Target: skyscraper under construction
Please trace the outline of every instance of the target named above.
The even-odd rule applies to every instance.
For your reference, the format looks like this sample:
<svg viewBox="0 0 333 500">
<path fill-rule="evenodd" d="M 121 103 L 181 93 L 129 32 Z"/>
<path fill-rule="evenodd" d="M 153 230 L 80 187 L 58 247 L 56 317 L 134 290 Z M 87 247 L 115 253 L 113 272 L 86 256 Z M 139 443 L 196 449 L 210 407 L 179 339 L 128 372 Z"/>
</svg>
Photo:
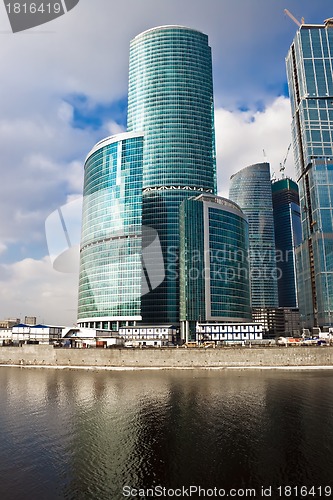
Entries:
<svg viewBox="0 0 333 500">
<path fill-rule="evenodd" d="M 328 19 L 321 25 L 302 24 L 298 30 L 292 43 L 286 59 L 288 81 L 292 113 L 292 134 L 297 180 L 299 188 L 302 231 L 302 241 L 297 250 L 297 270 L 299 307 L 303 326 L 311 327 L 332 324 L 333 315 L 333 19 Z"/>
</svg>

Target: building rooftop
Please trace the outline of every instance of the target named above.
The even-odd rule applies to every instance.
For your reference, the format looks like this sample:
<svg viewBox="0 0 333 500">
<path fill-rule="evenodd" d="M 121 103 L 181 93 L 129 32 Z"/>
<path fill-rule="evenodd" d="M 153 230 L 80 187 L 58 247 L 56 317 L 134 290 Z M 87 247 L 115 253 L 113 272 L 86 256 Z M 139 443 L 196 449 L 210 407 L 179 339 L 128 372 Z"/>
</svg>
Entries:
<svg viewBox="0 0 333 500">
<path fill-rule="evenodd" d="M 300 29 L 303 28 L 307 29 L 312 28 L 333 28 L 333 18 L 329 18 L 325 20 L 324 19 L 324 24 L 320 24 L 304 23 L 301 24 Z"/>
<path fill-rule="evenodd" d="M 279 191 L 285 189 L 293 189 L 298 192 L 298 187 L 295 181 L 294 181 L 288 177 L 284 177 L 286 178 L 275 180 L 277 181 L 272 182 L 272 191 L 274 192 Z"/>
<path fill-rule="evenodd" d="M 192 198 L 193 199 L 197 201 L 207 202 L 219 204 L 219 205 L 231 208 L 235 208 L 239 210 L 239 211 L 243 213 L 240 207 L 234 202 L 229 199 L 215 195 L 211 194 L 208 194 L 204 193 L 206 194 L 201 194 Z"/>
<path fill-rule="evenodd" d="M 129 132 L 125 132 L 106 137 L 95 144 L 91 150 L 88 154 L 85 160 L 85 163 L 91 155 L 101 148 L 116 142 L 136 137 L 140 137 L 144 135 L 143 132 L 131 131 Z"/>
<path fill-rule="evenodd" d="M 270 166 L 271 165 L 267 162 L 258 162 L 260 163 L 252 164 L 243 168 L 237 172 L 232 175 L 231 175 L 230 179 L 232 179 L 247 170 L 255 169 L 258 170 L 266 170 L 268 165 L 269 168 Z"/>
<path fill-rule="evenodd" d="M 159 31 L 169 29 L 175 29 L 173 28 L 188 30 L 200 33 L 200 34 L 204 34 L 204 33 L 196 29 L 181 25 L 163 25 L 155 27 L 146 30 L 140 33 L 133 38 L 133 40 L 146 34 L 150 32 L 157 31 Z"/>
</svg>

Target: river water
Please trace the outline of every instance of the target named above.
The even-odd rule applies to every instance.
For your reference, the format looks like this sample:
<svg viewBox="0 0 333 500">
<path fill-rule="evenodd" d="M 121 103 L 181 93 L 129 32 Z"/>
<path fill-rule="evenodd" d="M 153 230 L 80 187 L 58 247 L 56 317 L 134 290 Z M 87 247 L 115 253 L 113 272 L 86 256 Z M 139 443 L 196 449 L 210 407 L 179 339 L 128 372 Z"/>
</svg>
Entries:
<svg viewBox="0 0 333 500">
<path fill-rule="evenodd" d="M 333 370 L 185 370 L 97 371 L 0 367 L 0 500 L 78 499 L 169 498 L 217 498 L 228 495 L 238 498 L 333 498 Z M 195 492 L 194 486 L 203 490 Z"/>
</svg>

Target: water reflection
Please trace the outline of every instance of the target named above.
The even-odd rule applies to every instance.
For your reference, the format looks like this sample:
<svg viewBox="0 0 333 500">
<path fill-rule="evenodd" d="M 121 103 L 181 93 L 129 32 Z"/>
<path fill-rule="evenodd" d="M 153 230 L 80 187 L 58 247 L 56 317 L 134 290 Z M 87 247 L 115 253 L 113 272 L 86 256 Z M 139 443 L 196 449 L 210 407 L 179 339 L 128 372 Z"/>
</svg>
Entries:
<svg viewBox="0 0 333 500">
<path fill-rule="evenodd" d="M 206 370 L 174 371 L 90 371 L 4 368 L 0 370 L 0 426 L 0 498 L 10 500 L 31 498 L 46 499 L 122 499 L 122 486 L 149 487 L 160 484 L 172 488 L 196 484 L 204 487 L 243 488 L 280 485 L 331 485 L 333 438 L 333 379 L 330 371 L 210 371 Z"/>
</svg>

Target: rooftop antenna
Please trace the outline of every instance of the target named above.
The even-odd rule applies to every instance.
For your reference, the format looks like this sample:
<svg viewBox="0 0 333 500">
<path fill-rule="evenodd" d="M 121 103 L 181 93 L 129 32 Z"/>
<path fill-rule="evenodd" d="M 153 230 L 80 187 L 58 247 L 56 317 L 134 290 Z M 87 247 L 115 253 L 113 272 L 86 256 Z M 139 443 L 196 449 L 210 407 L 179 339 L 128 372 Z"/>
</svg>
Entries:
<svg viewBox="0 0 333 500">
<path fill-rule="evenodd" d="M 300 23 L 296 18 L 288 9 L 284 9 L 284 13 L 293 20 L 298 27 L 301 27 L 304 22 L 304 18 L 303 16 Z"/>
</svg>

